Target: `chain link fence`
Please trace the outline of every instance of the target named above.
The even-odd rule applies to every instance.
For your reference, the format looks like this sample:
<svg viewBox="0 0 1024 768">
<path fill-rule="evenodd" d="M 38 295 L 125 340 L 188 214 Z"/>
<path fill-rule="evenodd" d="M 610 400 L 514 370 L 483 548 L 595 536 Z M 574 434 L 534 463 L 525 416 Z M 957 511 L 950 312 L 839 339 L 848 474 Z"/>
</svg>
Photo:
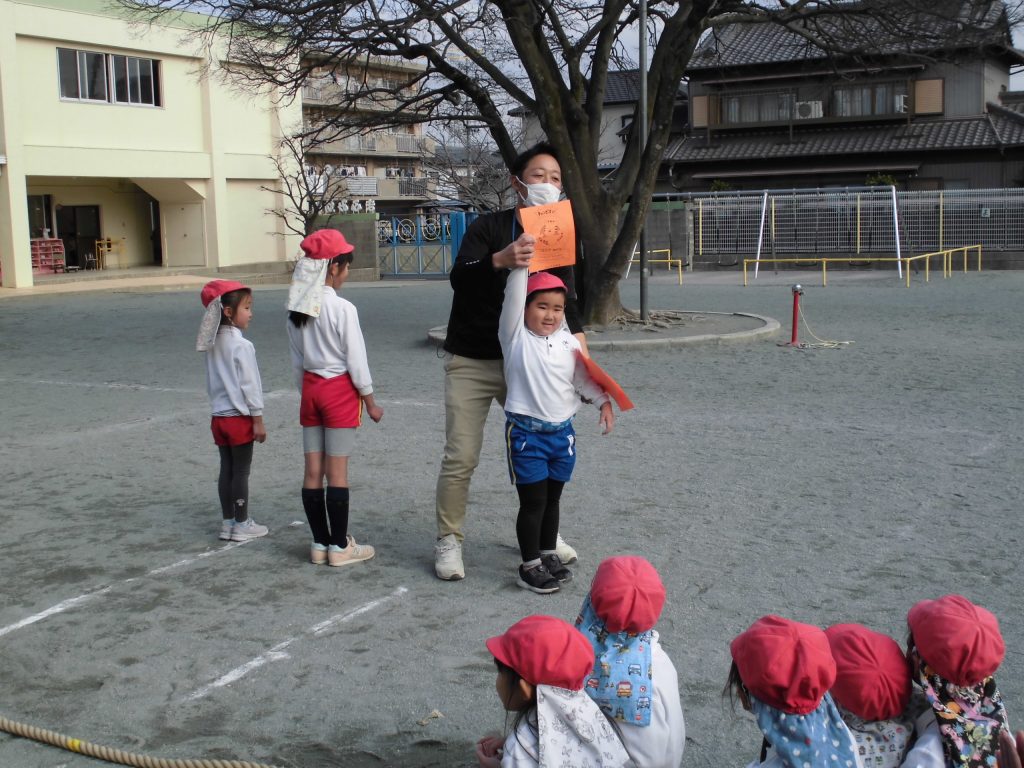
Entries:
<svg viewBox="0 0 1024 768">
<path fill-rule="evenodd" d="M 834 189 L 780 190 L 656 195 L 646 226 L 647 249 L 671 249 L 674 255 L 692 263 L 734 266 L 745 258 L 834 256 L 905 256 L 956 247 L 980 244 L 986 252 L 1024 252 L 1024 189 L 894 191 L 891 186 Z"/>
</svg>

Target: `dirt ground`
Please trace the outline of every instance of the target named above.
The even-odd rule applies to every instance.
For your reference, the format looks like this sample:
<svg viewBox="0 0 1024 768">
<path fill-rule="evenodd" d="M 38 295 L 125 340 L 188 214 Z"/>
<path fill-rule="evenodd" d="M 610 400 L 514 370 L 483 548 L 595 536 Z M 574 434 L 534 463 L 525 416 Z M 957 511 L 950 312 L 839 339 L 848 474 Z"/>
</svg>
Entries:
<svg viewBox="0 0 1024 768">
<path fill-rule="evenodd" d="M 473 765 L 472 742 L 505 726 L 484 641 L 531 612 L 574 618 L 598 562 L 613 553 L 642 553 L 661 571 L 669 599 L 658 628 L 679 673 L 687 726 L 686 766 L 744 765 L 756 755 L 761 740 L 753 720 L 722 702 L 730 639 L 765 613 L 823 625 L 856 620 L 903 640 L 906 610 L 917 600 L 959 591 L 997 614 L 1009 648 L 999 679 L 1013 726 L 1024 727 L 1024 632 L 1020 610 L 1024 360 L 1020 335 L 1024 272 L 990 272 L 902 284 L 892 273 L 835 273 L 823 289 L 815 275 L 765 273 L 747 289 L 735 274 L 689 273 L 682 288 L 662 275 L 650 282 L 652 308 L 767 315 L 783 324 L 778 336 L 725 345 L 612 348 L 595 355 L 638 404 L 602 438 L 594 409 L 577 418 L 580 462 L 564 497 L 562 533 L 582 555 L 573 584 L 554 596 L 538 596 L 515 587 L 514 498 L 503 463 L 500 410 L 493 409 L 468 515 L 465 582 L 443 583 L 432 576 L 433 492 L 443 441 L 442 361 L 424 335 L 446 321 L 451 291 L 445 282 L 354 284 L 344 290 L 359 310 L 384 421 L 361 428 L 351 469 L 353 534 L 379 549 L 375 561 L 342 570 L 306 564 L 308 538 L 300 503 L 301 453 L 297 406 L 283 325 L 284 287 L 258 288 L 251 329 L 267 394 L 268 442 L 256 448 L 250 510 L 272 535 L 240 545 L 220 542 L 215 486 L 217 454 L 210 438 L 202 359 L 192 348 L 201 314 L 197 291 L 36 296 L 0 302 L 0 453 L 5 479 L 1 503 L 0 716 L 131 751 L 168 757 L 236 758 L 296 768 Z M 0 734 L 0 765 L 15 768 L 84 768 L 98 761 Z M 837 348 L 788 349 L 791 283 L 804 278 L 802 341 L 853 341 Z M 625 303 L 638 305 L 636 275 L 622 286 Z"/>
</svg>

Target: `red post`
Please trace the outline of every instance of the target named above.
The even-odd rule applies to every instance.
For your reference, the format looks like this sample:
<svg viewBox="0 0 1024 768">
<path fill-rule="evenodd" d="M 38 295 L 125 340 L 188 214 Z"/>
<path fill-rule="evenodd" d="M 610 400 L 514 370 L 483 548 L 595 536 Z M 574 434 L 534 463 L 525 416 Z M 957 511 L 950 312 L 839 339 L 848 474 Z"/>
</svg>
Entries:
<svg viewBox="0 0 1024 768">
<path fill-rule="evenodd" d="M 798 337 L 799 303 L 799 298 L 803 292 L 801 285 L 797 284 L 792 286 L 793 298 L 793 305 L 792 324 L 791 339 L 790 346 L 799 346 Z"/>
</svg>

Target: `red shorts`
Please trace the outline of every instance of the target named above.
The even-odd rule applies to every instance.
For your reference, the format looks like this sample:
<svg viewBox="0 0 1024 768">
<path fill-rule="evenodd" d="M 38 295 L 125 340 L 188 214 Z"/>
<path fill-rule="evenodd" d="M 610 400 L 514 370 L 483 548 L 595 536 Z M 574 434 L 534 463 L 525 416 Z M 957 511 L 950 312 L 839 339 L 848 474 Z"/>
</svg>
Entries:
<svg viewBox="0 0 1024 768">
<path fill-rule="evenodd" d="M 300 423 L 302 427 L 353 428 L 361 425 L 362 401 L 348 374 L 330 378 L 325 378 L 307 371 L 303 377 L 300 411 Z"/>
<path fill-rule="evenodd" d="M 213 435 L 216 446 L 238 446 L 253 442 L 255 439 L 252 416 L 212 416 L 211 421 L 211 430 Z"/>
</svg>

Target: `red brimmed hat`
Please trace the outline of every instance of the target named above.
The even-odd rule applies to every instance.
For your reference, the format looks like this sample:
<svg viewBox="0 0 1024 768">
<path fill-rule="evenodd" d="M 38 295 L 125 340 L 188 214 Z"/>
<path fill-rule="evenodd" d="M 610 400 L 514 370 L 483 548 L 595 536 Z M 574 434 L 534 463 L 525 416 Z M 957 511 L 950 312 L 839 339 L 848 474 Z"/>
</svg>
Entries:
<svg viewBox="0 0 1024 768">
<path fill-rule="evenodd" d="M 320 229 L 307 236 L 301 241 L 300 246 L 306 257 L 314 259 L 332 259 L 340 255 L 351 253 L 354 249 L 353 245 L 349 243 L 341 232 L 333 229 Z"/>
<path fill-rule="evenodd" d="M 934 600 L 922 600 L 912 607 L 908 614 L 908 624 L 921 658 L 942 677 L 959 686 L 974 686 L 993 674 L 1004 659 L 1005 647 L 996 617 L 989 611 L 973 603 L 965 597 L 953 594 Z"/>
<path fill-rule="evenodd" d="M 504 634 L 486 640 L 486 646 L 496 659 L 512 669 L 531 685 L 546 685 L 575 690 L 582 689 L 585 678 L 592 672 L 594 663 L 594 652 L 589 640 L 575 628 L 563 620 L 548 616 L 529 616 L 512 625 Z"/>
<path fill-rule="evenodd" d="M 238 290 L 251 290 L 246 286 L 238 281 L 216 279 L 209 282 L 202 288 L 201 295 L 201 300 L 204 307 L 207 307 L 215 299 L 227 293 Z"/>
<path fill-rule="evenodd" d="M 868 721 L 887 720 L 899 716 L 904 710 L 911 694 L 911 677 L 906 657 L 895 640 L 858 624 L 837 624 L 825 630 L 836 665 L 836 678 L 831 690 L 832 695 L 836 702 L 857 716 Z"/>
<path fill-rule="evenodd" d="M 593 580 L 590 593 L 592 607 L 610 632 L 640 633 L 652 629 L 660 616 L 666 597 L 666 591 L 657 571 L 646 559 L 636 556 L 618 556 L 605 559 L 599 566 Z"/>
<path fill-rule="evenodd" d="M 539 271 L 529 276 L 527 287 L 527 295 L 531 294 L 537 291 L 557 290 L 566 291 L 566 286 L 562 280 L 549 272 Z"/>
<path fill-rule="evenodd" d="M 817 708 L 835 680 L 836 666 L 829 647 L 828 639 L 820 628 L 771 615 L 759 619 L 747 630 L 732 641 L 730 649 L 741 679 L 747 690 L 763 703 L 789 714 L 807 714 Z"/>
</svg>

